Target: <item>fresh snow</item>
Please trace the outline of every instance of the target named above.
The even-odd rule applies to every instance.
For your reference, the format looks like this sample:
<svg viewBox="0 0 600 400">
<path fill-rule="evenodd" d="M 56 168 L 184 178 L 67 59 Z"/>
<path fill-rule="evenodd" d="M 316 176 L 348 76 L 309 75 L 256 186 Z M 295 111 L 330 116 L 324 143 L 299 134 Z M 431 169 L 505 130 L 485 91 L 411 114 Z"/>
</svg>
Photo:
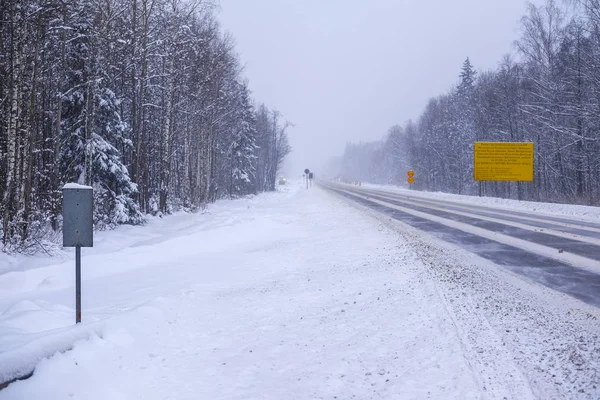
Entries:
<svg viewBox="0 0 600 400">
<path fill-rule="evenodd" d="M 90 186 L 83 185 L 76 183 L 68 183 L 63 186 L 63 189 L 87 189 L 91 190 L 94 189 Z"/>
<path fill-rule="evenodd" d="M 74 327 L 74 255 L 67 250 L 58 258 L 29 258 L 1 256 L 0 277 L 0 382 L 21 376 L 36 364 L 34 376 L 0 390 L 0 400 L 55 398 L 110 399 L 321 399 L 410 398 L 414 399 L 547 398 L 566 394 L 574 398 L 597 394 L 589 385 L 581 395 L 575 390 L 589 382 L 596 365 L 586 365 L 597 344 L 590 339 L 598 330 L 581 315 L 597 316 L 595 309 L 487 265 L 471 267 L 473 257 L 406 230 L 319 188 L 304 190 L 301 182 L 293 182 L 278 192 L 214 204 L 206 212 L 151 219 L 146 226 L 129 226 L 96 235 L 94 248 L 82 250 L 83 324 Z M 578 342 L 569 333 L 565 339 L 556 333 L 570 330 L 586 340 L 588 349 L 572 348 Z M 572 368 L 568 361 L 573 356 L 582 364 Z M 572 350 L 556 355 L 550 352 L 564 348 Z"/>
</svg>

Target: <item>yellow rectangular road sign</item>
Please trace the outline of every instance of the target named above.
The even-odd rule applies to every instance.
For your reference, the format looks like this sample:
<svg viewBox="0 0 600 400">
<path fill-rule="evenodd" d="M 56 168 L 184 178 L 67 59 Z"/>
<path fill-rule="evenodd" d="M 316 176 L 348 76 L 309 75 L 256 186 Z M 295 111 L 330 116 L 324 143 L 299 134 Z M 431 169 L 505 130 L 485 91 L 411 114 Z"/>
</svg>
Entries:
<svg viewBox="0 0 600 400">
<path fill-rule="evenodd" d="M 533 181 L 534 173 L 534 144 L 529 142 L 474 142 L 474 179 L 478 181 Z"/>
</svg>

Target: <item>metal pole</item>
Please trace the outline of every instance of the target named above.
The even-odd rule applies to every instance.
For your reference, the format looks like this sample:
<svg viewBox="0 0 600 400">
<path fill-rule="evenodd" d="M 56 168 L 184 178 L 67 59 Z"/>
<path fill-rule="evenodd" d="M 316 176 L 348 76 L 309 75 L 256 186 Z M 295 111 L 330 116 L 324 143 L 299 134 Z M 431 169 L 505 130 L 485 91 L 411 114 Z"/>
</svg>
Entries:
<svg viewBox="0 0 600 400">
<path fill-rule="evenodd" d="M 479 181 L 479 189 L 478 191 L 479 197 L 482 197 L 482 181 Z"/>
<path fill-rule="evenodd" d="M 76 245 L 76 323 L 81 323 L 81 247 Z"/>
<path fill-rule="evenodd" d="M 306 185 L 308 191 L 309 188 L 309 178 L 307 174 L 306 179 Z"/>
</svg>

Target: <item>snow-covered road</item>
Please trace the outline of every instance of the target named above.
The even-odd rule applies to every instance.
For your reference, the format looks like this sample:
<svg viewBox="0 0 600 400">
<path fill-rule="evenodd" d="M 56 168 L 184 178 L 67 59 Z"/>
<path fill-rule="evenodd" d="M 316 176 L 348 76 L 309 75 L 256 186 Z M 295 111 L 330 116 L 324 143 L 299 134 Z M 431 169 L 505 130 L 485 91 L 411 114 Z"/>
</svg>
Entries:
<svg viewBox="0 0 600 400">
<path fill-rule="evenodd" d="M 70 255 L 61 261 L 0 257 L 4 273 L 0 278 L 0 378 L 5 381 L 37 364 L 33 377 L 0 390 L 0 399 L 372 399 L 510 399 L 599 398 L 600 334 L 598 309 L 512 273 L 470 253 L 322 189 L 302 190 L 298 183 L 282 192 L 218 203 L 202 214 L 181 214 L 153 221 L 146 227 L 126 227 L 96 235 L 96 247 L 83 253 L 83 326 L 73 327 L 73 262 Z"/>
<path fill-rule="evenodd" d="M 400 192 L 327 183 L 327 187 L 350 199 L 433 235 L 447 242 L 455 244 L 480 256 L 549 287 L 571 295 L 593 305 L 600 306 L 600 219 L 583 219 L 545 214 L 543 210 L 545 205 L 538 203 L 542 211 L 532 213 L 527 211 L 492 207 L 439 199 L 422 193 L 414 194 L 408 191 Z"/>
</svg>

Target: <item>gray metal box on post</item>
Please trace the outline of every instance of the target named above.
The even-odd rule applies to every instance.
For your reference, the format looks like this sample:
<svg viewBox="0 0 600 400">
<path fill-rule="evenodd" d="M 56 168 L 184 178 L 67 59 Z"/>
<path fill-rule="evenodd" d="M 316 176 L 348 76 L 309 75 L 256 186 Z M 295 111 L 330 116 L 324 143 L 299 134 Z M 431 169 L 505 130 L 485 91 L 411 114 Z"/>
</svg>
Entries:
<svg viewBox="0 0 600 400">
<path fill-rule="evenodd" d="M 63 187 L 63 247 L 93 247 L 93 191 L 91 187 L 74 184 L 68 184 Z"/>
<path fill-rule="evenodd" d="M 75 302 L 76 308 L 76 323 L 81 323 L 81 247 L 93 247 L 93 188 L 73 183 L 68 183 L 63 188 L 63 247 L 76 247 L 76 253 L 75 257 L 76 265 L 75 272 L 76 290 Z"/>
</svg>

